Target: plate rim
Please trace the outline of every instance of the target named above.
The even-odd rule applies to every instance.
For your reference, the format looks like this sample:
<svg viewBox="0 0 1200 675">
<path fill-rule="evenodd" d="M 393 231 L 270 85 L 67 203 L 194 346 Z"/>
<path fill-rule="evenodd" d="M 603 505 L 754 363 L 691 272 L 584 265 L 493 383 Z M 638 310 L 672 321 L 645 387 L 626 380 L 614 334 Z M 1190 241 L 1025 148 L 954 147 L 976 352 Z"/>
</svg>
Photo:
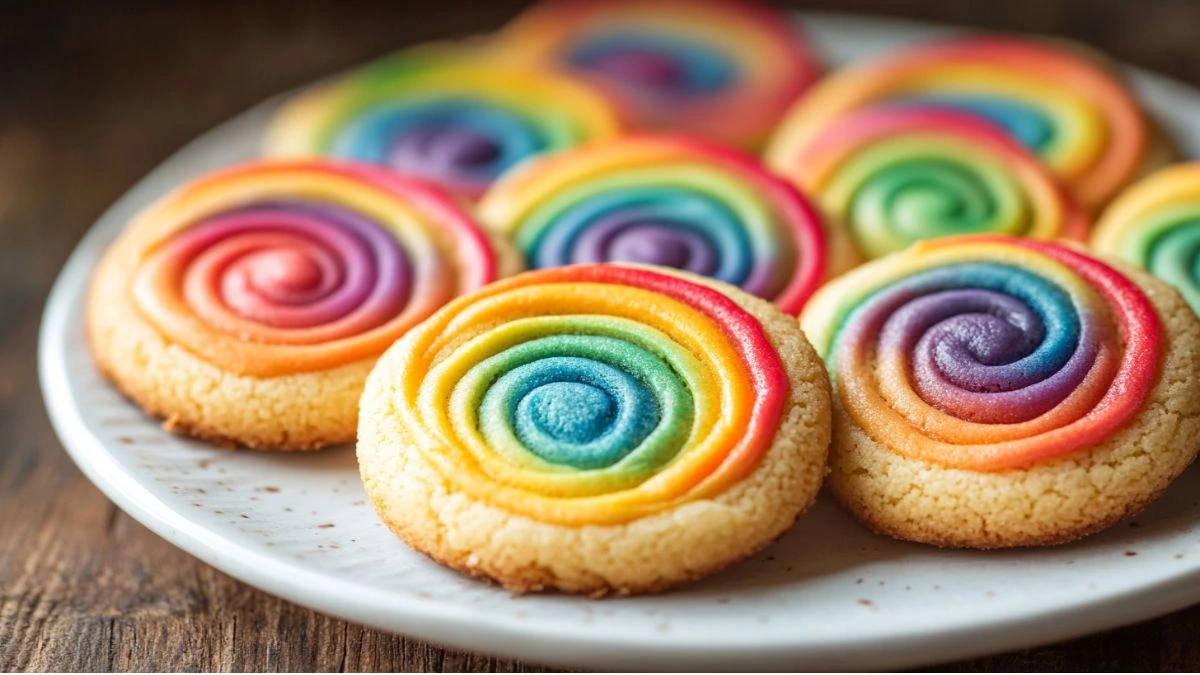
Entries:
<svg viewBox="0 0 1200 675">
<path fill-rule="evenodd" d="M 72 306 L 85 287 L 108 235 L 96 226 L 127 201 L 135 199 L 154 174 L 191 149 L 210 145 L 215 137 L 275 105 L 284 94 L 270 98 L 206 131 L 168 156 L 106 209 L 75 246 L 48 294 L 38 336 L 38 370 L 43 400 L 55 433 L 76 465 L 117 507 L 174 546 L 242 582 L 289 601 L 335 617 L 457 649 L 480 651 L 533 662 L 576 666 L 673 668 L 683 664 L 699 669 L 795 667 L 805 664 L 835 668 L 899 668 L 957 660 L 1064 640 L 1166 614 L 1200 602 L 1200 564 L 1147 585 L 1103 594 L 1035 614 L 1010 609 L 983 614 L 989 618 L 940 626 L 927 621 L 884 636 L 863 637 L 849 630 L 843 639 L 806 641 L 803 635 L 764 641 L 761 636 L 716 643 L 689 642 L 686 637 L 655 635 L 638 636 L 585 632 L 548 621 L 535 625 L 492 620 L 476 609 L 413 596 L 371 593 L 371 588 L 261 553 L 191 519 L 154 495 L 134 476 L 124 470 L 102 440 L 89 429 L 73 393 L 65 357 Z M 792 12 L 804 26 L 815 20 L 900 33 L 918 30 L 973 30 L 962 26 L 832 12 Z M 1142 82 L 1200 95 L 1200 88 L 1119 61 Z"/>
</svg>

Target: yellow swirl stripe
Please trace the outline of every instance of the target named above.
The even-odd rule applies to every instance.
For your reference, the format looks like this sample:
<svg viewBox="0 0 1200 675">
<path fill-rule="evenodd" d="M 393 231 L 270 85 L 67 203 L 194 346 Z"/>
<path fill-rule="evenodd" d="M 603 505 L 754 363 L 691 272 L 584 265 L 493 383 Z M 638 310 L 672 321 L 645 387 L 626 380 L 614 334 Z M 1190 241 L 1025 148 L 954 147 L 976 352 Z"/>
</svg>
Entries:
<svg viewBox="0 0 1200 675">
<path fill-rule="evenodd" d="M 1120 257 L 1146 269 L 1178 289 L 1194 309 L 1200 310 L 1200 163 L 1189 163 L 1169 167 L 1149 176 L 1122 193 L 1103 214 L 1097 225 L 1090 242 L 1095 250 Z"/>
<path fill-rule="evenodd" d="M 830 217 L 849 234 L 861 259 L 869 260 L 900 250 L 917 241 L 961 234 L 1001 234 L 1045 239 L 1064 238 L 1082 239 L 1087 233 L 1088 220 L 1065 191 L 1031 154 L 989 123 L 959 112 L 928 108 L 880 109 L 858 111 L 837 121 L 780 167 L 783 174 L 816 198 Z"/>
<path fill-rule="evenodd" d="M 720 293 L 680 278 L 643 269 L 606 265 L 583 265 L 524 274 L 455 301 L 414 330 L 399 347 L 411 356 L 396 374 L 394 411 L 414 444 L 448 481 L 474 498 L 541 520 L 571 525 L 624 522 L 690 500 L 718 494 L 751 472 L 772 440 L 788 387 L 782 364 L 756 320 Z"/>
<path fill-rule="evenodd" d="M 130 225 L 122 240 L 135 247 L 136 270 L 129 290 L 139 311 L 165 338 L 227 371 L 261 378 L 324 369 L 377 356 L 407 330 L 458 294 L 483 286 L 497 278 L 496 263 L 490 240 L 454 202 L 426 185 L 366 166 L 315 162 L 255 163 L 218 172 L 182 187 L 141 213 Z"/>
<path fill-rule="evenodd" d="M 864 109 L 929 108 L 958 111 L 994 124 L 1039 157 L 1089 211 L 1103 206 L 1152 161 L 1160 143 L 1130 90 L 1097 56 L 1079 49 L 1038 41 L 1001 37 L 966 37 L 923 43 L 846 69 L 821 82 L 789 111 L 772 139 L 767 155 L 770 166 L 784 166 L 845 115 Z"/>
</svg>

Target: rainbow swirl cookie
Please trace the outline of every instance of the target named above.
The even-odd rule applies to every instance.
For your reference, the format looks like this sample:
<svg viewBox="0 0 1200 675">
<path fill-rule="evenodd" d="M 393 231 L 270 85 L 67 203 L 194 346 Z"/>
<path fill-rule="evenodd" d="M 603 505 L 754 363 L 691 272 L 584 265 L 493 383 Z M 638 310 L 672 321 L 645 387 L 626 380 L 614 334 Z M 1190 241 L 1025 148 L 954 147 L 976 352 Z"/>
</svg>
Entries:
<svg viewBox="0 0 1200 675">
<path fill-rule="evenodd" d="M 834 380 L 834 431 L 830 484 L 835 495 L 867 526 L 894 537 L 945 546 L 985 548 L 1050 544 L 1070 540 L 1109 526 L 1153 501 L 1193 460 L 1200 428 L 1200 380 L 1187 376 L 1200 366 L 1200 323 L 1177 292 L 1135 267 L 1116 269 L 1067 245 L 1015 238 L 980 236 L 930 241 L 861 267 L 827 285 L 812 298 L 800 322 L 825 360 Z"/>
<path fill-rule="evenodd" d="M 528 158 L 619 133 L 622 119 L 612 100 L 597 88 L 559 74 L 499 64 L 483 50 L 457 52 L 445 46 L 411 50 L 370 65 L 331 84 L 314 88 L 286 103 L 269 126 L 265 148 L 268 155 L 287 157 L 326 156 L 382 165 L 435 184 L 468 200 L 478 197 L 498 176 Z"/>
<path fill-rule="evenodd" d="M 929 42 L 844 69 L 815 86 L 786 116 L 771 142 L 767 162 L 774 166 L 785 166 L 836 121 L 851 111 L 868 107 L 936 107 L 960 111 L 992 121 L 1033 152 L 1066 184 L 1079 202 L 1088 209 L 1098 209 L 1147 167 L 1169 154 L 1161 135 L 1151 126 L 1131 91 L 1098 56 L 1071 45 L 1006 37 L 966 37 Z"/>
<path fill-rule="evenodd" d="M 854 112 L 831 124 L 794 154 L 776 157 L 776 169 L 820 203 L 825 214 L 847 233 L 859 258 L 867 261 L 899 250 L 917 241 L 959 234 L 1000 234 L 1045 239 L 1064 238 L 1083 239 L 1089 221 L 1048 171 L 1035 158 L 993 124 L 956 111 L 926 107 L 877 108 Z"/>
<path fill-rule="evenodd" d="M 828 238 L 816 213 L 794 187 L 767 172 L 752 156 L 696 138 L 671 136 L 631 136 L 585 146 L 529 163 L 500 180 L 478 205 L 482 223 L 516 241 L 530 268 L 548 268 L 577 263 L 624 262 L 661 265 L 711 277 L 773 302 L 794 315 L 825 277 L 850 267 L 851 248 L 840 238 Z"/>
<path fill-rule="evenodd" d="M 1090 241 L 1091 247 L 1098 252 L 1127 260 L 1149 271 L 1180 291 L 1194 310 L 1200 311 L 1200 163 L 1178 165 L 1162 170 L 1139 182 L 1120 195 L 1103 214 L 1097 224 Z"/>
<path fill-rule="evenodd" d="M 568 0 L 543 2 L 517 18 L 497 36 L 501 51 L 523 62 L 551 66 L 598 82 L 622 95 L 642 127 L 667 129 L 704 136 L 757 150 L 788 107 L 820 75 L 820 65 L 793 22 L 768 7 L 754 2 L 731 0 Z"/>
<path fill-rule="evenodd" d="M 377 357 L 408 330 L 455 297 L 521 269 L 518 255 L 507 244 L 481 230 L 453 201 L 431 187 L 364 165 L 282 162 L 249 164 L 212 174 L 176 190 L 140 213 L 106 252 L 92 282 L 86 318 L 90 345 L 100 369 L 124 392 L 170 428 L 203 438 L 265 449 L 308 449 L 353 439 L 362 383 Z"/>
<path fill-rule="evenodd" d="M 357 453 L 366 489 L 382 519 L 413 547 L 452 567 L 520 591 L 551 589 L 599 595 L 659 590 L 707 575 L 762 548 L 785 530 L 814 499 L 823 478 L 829 435 L 829 388 L 821 363 L 792 319 L 767 302 L 706 278 L 656 268 L 595 264 L 528 272 L 456 300 L 413 330 L 383 356 L 369 378 L 362 400 Z"/>
</svg>

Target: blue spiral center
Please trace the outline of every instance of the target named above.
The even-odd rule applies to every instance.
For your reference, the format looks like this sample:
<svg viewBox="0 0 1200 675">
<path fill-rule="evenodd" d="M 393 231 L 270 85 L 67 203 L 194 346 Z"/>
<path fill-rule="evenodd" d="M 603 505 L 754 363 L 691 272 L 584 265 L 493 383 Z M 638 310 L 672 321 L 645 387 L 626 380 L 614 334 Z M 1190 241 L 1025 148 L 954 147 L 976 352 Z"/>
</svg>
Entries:
<svg viewBox="0 0 1200 675">
<path fill-rule="evenodd" d="M 670 366 L 654 353 L 624 340 L 598 336 L 566 335 L 541 338 L 518 345 L 485 360 L 477 367 L 482 381 L 490 381 L 478 402 L 478 418 L 481 431 L 493 446 L 507 447 L 510 439 L 527 452 L 550 464 L 577 470 L 604 469 L 618 464 L 633 452 L 637 465 L 655 464 L 674 453 L 691 417 L 691 399 Z"/>
<path fill-rule="evenodd" d="M 520 401 L 517 408 L 518 434 L 528 443 L 533 436 L 546 436 L 558 443 L 584 445 L 602 436 L 611 428 L 616 416 L 616 407 L 609 391 L 581 382 L 552 382 L 536 388 Z"/>
</svg>

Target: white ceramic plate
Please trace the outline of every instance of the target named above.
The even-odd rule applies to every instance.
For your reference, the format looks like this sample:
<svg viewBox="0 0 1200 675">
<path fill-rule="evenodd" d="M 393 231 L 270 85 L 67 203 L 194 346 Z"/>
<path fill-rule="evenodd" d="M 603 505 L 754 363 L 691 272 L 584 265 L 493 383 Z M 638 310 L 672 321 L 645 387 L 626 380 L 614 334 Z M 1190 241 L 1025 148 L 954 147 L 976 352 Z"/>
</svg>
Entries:
<svg viewBox="0 0 1200 675">
<path fill-rule="evenodd" d="M 85 346 L 81 318 L 87 280 L 103 248 L 135 211 L 169 189 L 214 168 L 254 157 L 266 121 L 277 102 L 267 102 L 205 135 L 162 164 L 108 211 L 75 250 L 51 294 L 40 338 L 40 371 L 48 409 L 66 448 L 85 473 L 122 509 L 172 543 L 232 576 L 289 600 L 346 619 L 455 647 L 541 662 L 609 669 L 856 669 L 903 668 L 1046 643 L 1148 618 L 1200 601 L 1200 468 L 1193 468 L 1156 505 L 1131 521 L 1078 544 L 1050 549 L 987 553 L 951 552 L 895 542 L 868 533 L 825 498 L 789 534 L 762 554 L 709 580 L 666 595 L 596 601 L 564 596 L 515 596 L 443 569 L 407 548 L 378 522 L 362 492 L 351 448 L 288 457 L 221 450 L 170 435 L 109 387 L 93 367 Z M 916 24 L 825 15 L 802 16 L 805 27 L 833 63 L 845 62 L 945 31 Z M 1200 92 L 1146 73 L 1130 72 L 1140 94 L 1192 157 L 1200 154 Z"/>
</svg>

